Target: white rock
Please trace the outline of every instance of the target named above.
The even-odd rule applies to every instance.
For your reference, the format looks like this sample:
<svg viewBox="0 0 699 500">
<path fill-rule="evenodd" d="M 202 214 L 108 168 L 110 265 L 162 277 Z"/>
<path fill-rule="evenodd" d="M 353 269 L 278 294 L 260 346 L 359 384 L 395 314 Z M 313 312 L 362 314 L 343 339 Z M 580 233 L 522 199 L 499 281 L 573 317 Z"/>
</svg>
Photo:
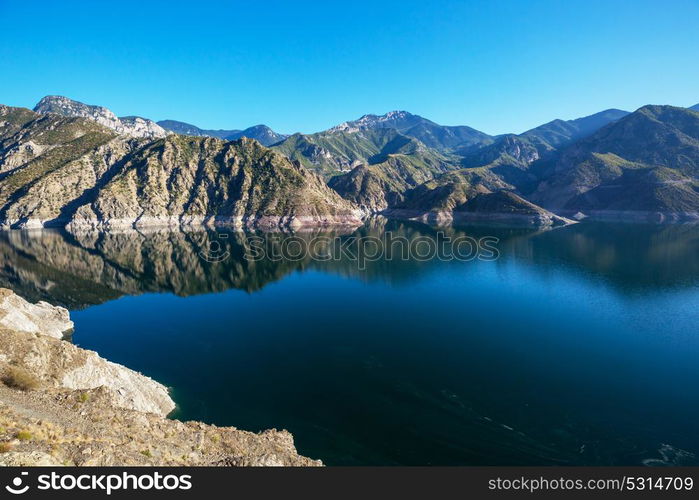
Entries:
<svg viewBox="0 0 699 500">
<path fill-rule="evenodd" d="M 0 326 L 15 333 L 7 332 L 5 340 L 0 339 L 0 363 L 17 362 L 28 369 L 40 379 L 59 387 L 76 390 L 103 387 L 108 389 L 116 406 L 133 410 L 165 416 L 175 408 L 175 404 L 169 395 L 166 387 L 150 378 L 123 366 L 103 359 L 95 352 L 80 348 L 62 339 L 74 326 L 66 309 L 43 302 L 32 304 L 7 289 L 0 288 Z"/>
<path fill-rule="evenodd" d="M 140 117 L 129 117 L 119 118 L 110 110 L 101 106 L 89 105 L 61 96 L 46 96 L 35 106 L 34 111 L 41 114 L 52 113 L 64 116 L 86 118 L 92 120 L 121 134 L 136 137 L 143 137 L 152 139 L 165 137 L 170 133 L 154 122 Z"/>
<path fill-rule="evenodd" d="M 88 389 L 103 387 L 110 389 L 115 404 L 121 407 L 143 412 L 157 414 L 165 416 L 175 408 L 175 403 L 170 397 L 166 387 L 152 379 L 118 364 L 107 361 L 92 351 L 84 351 L 87 355 L 84 365 L 65 373 L 61 381 L 61 386 L 72 389 Z"/>
<path fill-rule="evenodd" d="M 74 325 L 70 319 L 68 310 L 62 307 L 56 306 L 43 302 L 32 304 L 7 289 L 0 289 L 0 325 L 17 331 L 45 335 L 60 339 L 72 332 Z"/>
</svg>

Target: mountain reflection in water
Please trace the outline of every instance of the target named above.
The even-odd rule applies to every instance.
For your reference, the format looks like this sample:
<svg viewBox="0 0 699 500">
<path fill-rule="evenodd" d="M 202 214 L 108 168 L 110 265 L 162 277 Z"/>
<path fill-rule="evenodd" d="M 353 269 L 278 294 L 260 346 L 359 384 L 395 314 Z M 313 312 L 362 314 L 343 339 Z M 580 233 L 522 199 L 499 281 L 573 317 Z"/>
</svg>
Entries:
<svg viewBox="0 0 699 500">
<path fill-rule="evenodd" d="M 238 289 L 253 293 L 293 272 L 313 269 L 357 277 L 366 281 L 381 280 L 398 285 L 409 284 L 443 262 L 388 259 L 367 262 L 362 270 L 356 260 L 336 251 L 332 260 L 320 261 L 308 257 L 292 261 L 269 257 L 256 261 L 249 261 L 251 233 L 202 230 L 188 232 L 162 230 L 72 234 L 53 230 L 0 232 L 0 286 L 11 288 L 31 301 L 44 300 L 73 309 L 78 309 L 127 295 L 155 292 L 164 292 L 186 296 Z M 591 279 L 601 279 L 624 294 L 649 288 L 660 289 L 695 285 L 699 276 L 699 225 L 656 225 L 584 223 L 554 230 L 474 227 L 462 228 L 434 228 L 423 225 L 375 219 L 356 231 L 309 231 L 297 233 L 255 233 L 255 237 L 265 239 L 265 248 L 282 246 L 284 238 L 300 238 L 309 242 L 320 236 L 339 239 L 368 237 L 381 238 L 388 231 L 394 236 L 413 240 L 417 238 L 436 238 L 438 231 L 450 237 L 469 236 L 477 239 L 486 236 L 498 237 L 499 264 L 504 265 L 512 259 L 545 274 L 561 265 L 569 271 Z M 211 262 L 201 257 L 213 244 L 228 256 L 220 261 Z M 546 266 L 554 261 L 557 267 Z"/>
<path fill-rule="evenodd" d="M 171 386 L 178 408 L 174 417 L 250 429 L 285 428 L 293 433 L 300 453 L 333 464 L 596 465 L 699 464 L 699 395 L 691 383 L 699 378 L 699 230 L 698 226 L 583 223 L 548 231 L 481 227 L 441 228 L 376 219 L 354 232 L 263 233 L 176 231 L 70 234 L 52 231 L 0 233 L 0 283 L 32 301 L 44 300 L 71 308 L 76 325 L 75 342 Z M 379 259 L 362 264 L 340 252 L 331 260 L 265 258 L 248 260 L 252 236 L 277 249 L 292 237 L 307 242 L 322 235 L 340 242 L 359 237 L 385 238 L 388 233 L 408 240 L 497 236 L 497 260 Z M 210 263 L 201 254 L 214 247 L 228 258 Z"/>
</svg>

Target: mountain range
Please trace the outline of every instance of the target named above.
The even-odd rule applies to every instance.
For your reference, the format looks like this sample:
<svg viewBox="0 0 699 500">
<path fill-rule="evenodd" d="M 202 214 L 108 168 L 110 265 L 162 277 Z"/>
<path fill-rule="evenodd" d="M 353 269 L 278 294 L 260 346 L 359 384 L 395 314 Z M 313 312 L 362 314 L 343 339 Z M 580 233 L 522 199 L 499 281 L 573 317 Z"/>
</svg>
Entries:
<svg viewBox="0 0 699 500">
<path fill-rule="evenodd" d="M 168 131 L 179 134 L 203 137 L 215 137 L 221 139 L 230 141 L 239 139 L 244 137 L 256 140 L 266 147 L 286 139 L 287 135 L 277 133 L 267 126 L 262 124 L 253 126 L 242 130 L 207 130 L 201 129 L 193 125 L 174 120 L 165 120 L 156 122 L 159 126 Z"/>
<path fill-rule="evenodd" d="M 120 132 L 102 123 L 102 110 L 89 118 L 83 116 L 67 117 L 64 112 L 40 114 L 27 109 L 0 106 L 0 220 L 4 227 L 34 227 L 61 226 L 103 229 L 160 225 L 203 224 L 224 224 L 265 227 L 341 224 L 357 224 L 361 222 L 359 210 L 328 187 L 320 177 L 251 139 L 243 138 L 233 142 L 207 137 L 195 137 L 172 134 L 154 140 Z"/>
<path fill-rule="evenodd" d="M 192 224 L 227 224 L 252 227 L 298 227 L 306 225 L 359 224 L 362 217 L 376 212 L 394 217 L 443 222 L 458 220 L 543 225 L 566 224 L 585 217 L 643 220 L 696 220 L 699 214 L 699 107 L 645 106 L 634 112 L 611 109 L 573 120 L 554 120 L 520 134 L 492 136 L 467 126 L 444 126 L 403 110 L 380 115 L 366 115 L 314 134 L 280 135 L 262 124 L 243 130 L 207 130 L 172 120 L 156 122 L 136 116 L 118 117 L 107 108 L 80 103 L 61 96 L 46 96 L 31 110 L 0 105 L 0 221 L 4 227 L 66 226 L 74 230 Z"/>
</svg>

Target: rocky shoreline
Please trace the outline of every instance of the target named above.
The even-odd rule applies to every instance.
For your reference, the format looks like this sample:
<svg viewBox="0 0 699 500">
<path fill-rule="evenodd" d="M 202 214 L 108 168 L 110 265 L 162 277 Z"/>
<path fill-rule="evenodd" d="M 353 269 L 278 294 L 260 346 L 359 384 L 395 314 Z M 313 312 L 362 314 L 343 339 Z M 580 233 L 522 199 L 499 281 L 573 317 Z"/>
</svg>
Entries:
<svg viewBox="0 0 699 500">
<path fill-rule="evenodd" d="M 257 229 L 266 230 L 284 229 L 295 230 L 299 229 L 357 227 L 363 224 L 364 213 L 357 209 L 353 214 L 342 215 L 292 216 L 270 216 L 252 217 L 230 216 L 163 216 L 153 217 L 94 219 L 49 220 L 35 219 L 7 220 L 0 224 L 0 230 L 20 229 L 21 230 L 63 228 L 71 232 L 88 230 L 107 231 L 129 229 L 145 229 L 149 228 L 178 229 L 194 227 L 244 229 L 253 230 Z"/>
<path fill-rule="evenodd" d="M 576 223 L 577 221 L 558 216 L 554 214 L 524 214 L 502 213 L 475 213 L 448 211 L 427 211 L 396 209 L 391 209 L 381 213 L 384 217 L 396 219 L 421 222 L 428 225 L 439 225 L 465 224 L 501 226 L 546 228 L 563 226 Z"/>
<path fill-rule="evenodd" d="M 0 465 L 165 465 L 316 466 L 322 463 L 297 454 L 291 434 L 286 431 L 269 430 L 258 434 L 229 427 L 219 427 L 196 422 L 182 422 L 166 418 L 176 406 L 165 386 L 139 373 L 101 358 L 97 353 L 77 347 L 64 338 L 74 330 L 66 309 L 43 302 L 31 304 L 8 289 L 0 289 L 0 377 Z"/>
</svg>

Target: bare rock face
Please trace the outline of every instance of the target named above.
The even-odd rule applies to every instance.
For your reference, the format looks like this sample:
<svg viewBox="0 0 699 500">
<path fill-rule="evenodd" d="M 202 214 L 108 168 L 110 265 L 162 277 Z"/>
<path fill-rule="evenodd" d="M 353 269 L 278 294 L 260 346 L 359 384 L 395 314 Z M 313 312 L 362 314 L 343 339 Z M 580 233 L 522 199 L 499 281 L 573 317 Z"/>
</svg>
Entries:
<svg viewBox="0 0 699 500">
<path fill-rule="evenodd" d="M 151 379 L 139 373 L 114 363 L 105 360 L 92 351 L 85 351 L 84 364 L 65 372 L 59 382 L 62 387 L 73 389 L 90 389 L 100 387 L 106 387 L 112 391 L 112 397 L 115 405 L 124 408 L 166 416 L 175 408 L 175 404 L 168 394 L 167 388 Z"/>
<path fill-rule="evenodd" d="M 72 332 L 74 325 L 70 319 L 68 310 L 61 307 L 53 306 L 43 301 L 33 305 L 7 289 L 0 289 L 0 326 L 20 332 L 50 336 L 57 339 L 61 339 Z"/>
<path fill-rule="evenodd" d="M 329 129 L 329 132 L 356 132 L 362 130 L 381 128 L 389 128 L 402 129 L 411 127 L 420 123 L 423 119 L 417 115 L 413 115 L 405 111 L 392 111 L 380 116 L 372 114 L 368 114 L 361 117 L 357 120 L 344 122 Z"/>
<path fill-rule="evenodd" d="M 124 161 L 119 172 L 103 185 L 93 200 L 77 208 L 68 226 L 68 230 L 139 228 L 151 226 L 222 225 L 263 228 L 344 225 L 361 225 L 362 212 L 327 186 L 321 178 L 279 154 L 260 145 L 257 141 L 245 138 L 235 142 L 225 142 L 217 139 L 174 135 L 148 145 Z"/>
<path fill-rule="evenodd" d="M 70 117 L 80 117 L 92 120 L 121 134 L 135 137 L 152 138 L 162 138 L 170 133 L 154 122 L 143 118 L 132 116 L 119 118 L 110 110 L 101 106 L 89 105 L 61 96 L 46 96 L 40 100 L 35 107 L 34 111 L 41 114 L 52 113 Z"/>
<path fill-rule="evenodd" d="M 126 134 L 135 137 L 141 137 L 155 139 L 164 137 L 170 133 L 162 128 L 155 122 L 151 120 L 136 116 L 128 116 L 119 118 Z"/>
</svg>

